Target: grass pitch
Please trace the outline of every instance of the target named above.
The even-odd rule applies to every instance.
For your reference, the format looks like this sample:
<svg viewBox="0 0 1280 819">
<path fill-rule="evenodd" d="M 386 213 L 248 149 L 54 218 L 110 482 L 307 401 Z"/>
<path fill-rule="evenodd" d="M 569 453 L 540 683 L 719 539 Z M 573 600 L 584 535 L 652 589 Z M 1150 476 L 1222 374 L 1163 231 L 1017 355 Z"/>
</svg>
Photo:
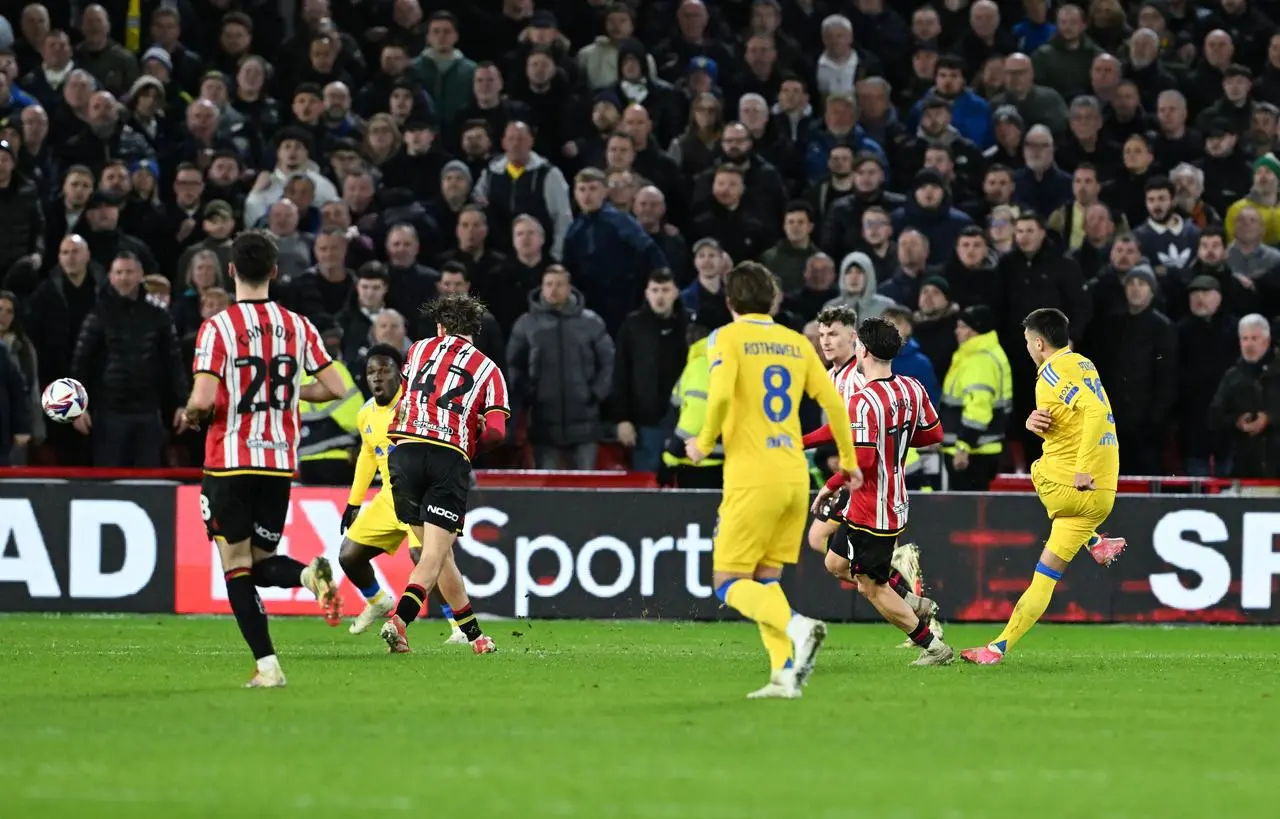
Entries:
<svg viewBox="0 0 1280 819">
<path fill-rule="evenodd" d="M 909 668 L 915 652 L 894 648 L 899 635 L 887 626 L 835 626 L 803 700 L 748 702 L 742 696 L 765 681 L 766 661 L 754 627 L 744 624 L 525 622 L 489 623 L 502 651 L 483 658 L 441 643 L 446 631 L 438 620 L 414 625 L 415 655 L 390 657 L 374 633 L 353 637 L 316 620 L 274 619 L 271 625 L 290 685 L 284 690 L 241 691 L 252 664 L 231 619 L 38 617 L 0 616 L 0 815 L 91 818 L 414 816 L 540 819 L 544 817 L 715 817 L 933 819 L 1273 816 L 1280 715 L 1275 630 L 1039 626 L 1004 667 Z M 999 629 L 973 626 L 947 629 L 956 648 L 987 640 Z"/>
</svg>

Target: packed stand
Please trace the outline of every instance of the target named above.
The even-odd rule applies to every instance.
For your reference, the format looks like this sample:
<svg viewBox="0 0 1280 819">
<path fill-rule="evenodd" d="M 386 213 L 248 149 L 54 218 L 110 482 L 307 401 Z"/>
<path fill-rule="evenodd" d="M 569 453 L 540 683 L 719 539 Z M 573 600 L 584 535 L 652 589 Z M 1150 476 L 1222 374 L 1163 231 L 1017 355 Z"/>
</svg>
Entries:
<svg viewBox="0 0 1280 819">
<path fill-rule="evenodd" d="M 947 486 L 983 489 L 998 470 L 1026 467 L 1040 444 L 1024 427 L 1036 379 L 1019 323 L 1034 308 L 1056 306 L 1071 316 L 1074 346 L 1096 361 L 1115 415 L 1124 473 L 1280 478 L 1280 378 L 1271 337 L 1280 306 L 1280 161 L 1274 152 L 1280 108 L 1280 2 L 1254 0 L 1050 3 L 1043 0 L 922 3 L 851 0 L 464 2 L 177 0 L 117 0 L 105 3 L 6 4 L 0 23 L 0 277 L 0 442 L 0 461 L 109 466 L 199 465 L 201 440 L 172 432 L 188 386 L 195 331 L 235 297 L 227 269 L 231 239 L 245 228 L 270 232 L 281 249 L 277 300 L 311 318 L 345 366 L 350 395 L 328 405 L 304 407 L 303 479 L 340 483 L 349 480 L 367 348 L 378 342 L 402 348 L 427 333 L 418 308 L 439 293 L 473 292 L 490 307 L 478 347 L 504 367 L 521 423 L 487 465 L 580 469 L 625 463 L 689 486 L 716 485 L 716 452 L 699 468 L 683 460 L 681 440 L 697 432 L 705 400 L 708 333 L 732 319 L 720 294 L 722 274 L 739 260 L 761 260 L 779 280 L 775 319 L 817 339 L 816 315 L 828 304 L 891 317 L 910 338 L 899 363 L 962 421 L 945 446 Z M 87 384 L 92 410 L 70 427 L 41 422 L 40 386 L 67 374 Z"/>
</svg>

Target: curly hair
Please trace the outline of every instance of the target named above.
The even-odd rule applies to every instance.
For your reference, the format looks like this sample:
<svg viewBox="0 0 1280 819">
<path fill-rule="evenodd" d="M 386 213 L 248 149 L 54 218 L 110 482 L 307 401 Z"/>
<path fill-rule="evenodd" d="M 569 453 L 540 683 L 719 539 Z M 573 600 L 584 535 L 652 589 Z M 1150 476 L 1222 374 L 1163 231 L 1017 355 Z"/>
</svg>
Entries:
<svg viewBox="0 0 1280 819">
<path fill-rule="evenodd" d="M 842 324 L 851 329 L 856 329 L 858 320 L 857 312 L 853 307 L 845 305 L 836 305 L 823 308 L 816 316 L 816 321 L 821 325 Z"/>
<path fill-rule="evenodd" d="M 449 294 L 441 296 L 424 306 L 422 313 L 443 328 L 446 334 L 473 337 L 479 333 L 486 309 L 484 304 L 475 298 L 464 294 Z"/>
</svg>

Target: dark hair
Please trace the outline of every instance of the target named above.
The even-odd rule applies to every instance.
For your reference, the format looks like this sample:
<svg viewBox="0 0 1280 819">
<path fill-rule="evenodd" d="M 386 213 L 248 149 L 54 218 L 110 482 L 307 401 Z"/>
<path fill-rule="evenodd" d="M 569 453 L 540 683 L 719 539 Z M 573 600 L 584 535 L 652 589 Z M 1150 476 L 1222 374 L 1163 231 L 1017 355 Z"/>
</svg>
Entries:
<svg viewBox="0 0 1280 819">
<path fill-rule="evenodd" d="M 850 306 L 842 305 L 824 307 L 817 315 L 815 320 L 821 325 L 843 324 L 852 329 L 856 329 L 858 320 L 856 309 Z"/>
<path fill-rule="evenodd" d="M 715 166 L 713 174 L 715 176 L 722 174 L 731 174 L 736 176 L 745 181 L 745 175 L 742 168 L 738 165 L 728 162 L 721 162 Z"/>
<path fill-rule="evenodd" d="M 1123 242 L 1127 244 L 1139 244 L 1139 243 L 1135 234 L 1131 232 L 1126 231 L 1117 234 L 1114 236 L 1112 241 L 1113 245 L 1117 243 Z"/>
<path fill-rule="evenodd" d="M 1227 244 L 1226 234 L 1223 225 L 1215 223 L 1207 226 L 1202 229 L 1199 237 L 1200 241 L 1210 237 L 1216 237 L 1223 241 L 1223 245 Z"/>
<path fill-rule="evenodd" d="M 403 357 L 400 351 L 391 345 L 383 343 L 372 345 L 366 352 L 366 362 L 376 357 L 384 357 L 390 359 L 395 365 L 395 369 L 398 376 L 403 364 Z"/>
<path fill-rule="evenodd" d="M 486 307 L 477 299 L 468 295 L 456 294 L 442 295 L 430 302 L 423 308 L 423 313 L 436 324 L 442 326 L 446 334 L 462 336 L 474 336 L 479 333 Z"/>
<path fill-rule="evenodd" d="M 1046 229 L 1045 221 L 1041 215 L 1030 209 L 1021 209 L 1014 222 L 1029 221 L 1034 221 L 1042 231 Z"/>
<path fill-rule="evenodd" d="M 629 134 L 618 131 L 614 131 L 608 138 L 607 142 L 617 139 L 627 141 L 633 148 L 636 147 L 636 140 Z"/>
<path fill-rule="evenodd" d="M 233 24 L 238 25 L 244 28 L 252 35 L 254 31 L 254 24 L 252 19 L 248 14 L 237 11 L 232 11 L 223 15 L 220 22 L 220 28 L 224 27 L 229 24 Z"/>
<path fill-rule="evenodd" d="M 957 245 L 960 238 L 973 237 L 982 238 L 985 242 L 987 237 L 985 232 L 979 227 L 975 225 L 967 225 L 960 230 L 957 235 Z"/>
<path fill-rule="evenodd" d="M 937 72 L 945 69 L 958 71 L 963 75 L 965 71 L 966 64 L 963 58 L 954 54 L 949 53 L 940 56 L 936 64 L 935 77 Z"/>
<path fill-rule="evenodd" d="M 1023 328 L 1041 337 L 1051 346 L 1058 349 L 1066 348 L 1070 343 L 1069 332 L 1069 319 L 1063 312 L 1055 308 L 1041 308 L 1031 312 L 1022 322 Z"/>
<path fill-rule="evenodd" d="M 568 269 L 562 265 L 553 263 L 547 266 L 542 272 L 539 277 L 540 284 L 548 274 L 557 275 L 564 275 L 572 283 L 572 276 Z"/>
<path fill-rule="evenodd" d="M 763 264 L 747 261 L 734 266 L 724 277 L 724 289 L 726 300 L 733 311 L 739 314 L 769 314 L 772 310 L 778 288 L 774 275 Z"/>
<path fill-rule="evenodd" d="M 69 167 L 63 174 L 62 179 L 64 181 L 72 175 L 76 174 L 88 176 L 92 179 L 97 179 L 92 171 L 88 166 L 81 164 L 76 164 Z"/>
<path fill-rule="evenodd" d="M 452 12 L 445 10 L 440 10 L 431 14 L 428 20 L 429 24 L 438 21 L 446 21 L 453 25 L 456 32 L 459 28 L 458 19 Z"/>
<path fill-rule="evenodd" d="M 126 250 L 122 250 L 117 252 L 113 258 L 113 262 L 123 260 L 132 262 L 138 265 L 140 269 L 143 267 L 140 259 L 138 255 L 132 251 Z"/>
<path fill-rule="evenodd" d="M 463 206 L 458 213 L 459 217 L 464 213 L 478 213 L 487 227 L 488 222 L 487 215 L 483 207 L 474 203 L 470 203 Z"/>
<path fill-rule="evenodd" d="M 348 239 L 346 231 L 342 228 L 334 226 L 323 227 L 317 234 L 317 238 L 321 236 L 339 237 L 345 240 Z"/>
<path fill-rule="evenodd" d="M 203 173 L 196 164 L 189 162 L 181 162 L 176 167 L 174 173 L 175 181 L 178 174 L 185 171 L 194 172 L 200 175 L 203 182 Z"/>
<path fill-rule="evenodd" d="M 927 144 L 925 154 L 927 155 L 929 151 L 939 151 L 945 153 L 947 157 L 954 161 L 955 155 L 953 148 L 947 144 L 936 143 L 938 144 Z M 993 170 L 999 170 L 994 166 L 988 169 L 988 174 Z"/>
<path fill-rule="evenodd" d="M 1096 177 L 1101 178 L 1097 168 L 1094 164 L 1087 162 L 1080 162 L 1075 169 L 1076 172 L 1083 170 L 1092 172 Z"/>
<path fill-rule="evenodd" d="M 1008 175 L 1012 181 L 1014 177 L 1014 170 L 1004 164 L 994 163 L 988 167 L 984 175 L 984 178 L 994 173 L 1002 173 Z"/>
<path fill-rule="evenodd" d="M 574 178 L 574 184 L 594 183 L 598 183 L 603 185 L 607 184 L 607 178 L 602 170 L 592 167 L 587 167 L 576 174 Z"/>
<path fill-rule="evenodd" d="M 803 212 L 811 222 L 815 221 L 814 209 L 810 203 L 803 200 L 793 200 L 786 204 L 784 212 L 784 216 L 796 212 Z"/>
<path fill-rule="evenodd" d="M 454 260 L 450 260 L 442 264 L 440 268 L 440 272 L 442 276 L 446 273 L 454 273 L 462 275 L 466 281 L 471 281 L 470 273 L 466 264 L 460 261 Z"/>
<path fill-rule="evenodd" d="M 170 8 L 161 6 L 155 9 L 150 16 L 150 22 L 153 23 L 162 18 L 167 17 L 171 17 L 180 23 L 180 16 L 176 8 Z"/>
<path fill-rule="evenodd" d="M 651 283 L 660 284 L 675 283 L 674 277 L 668 268 L 655 268 L 650 271 L 647 282 Z"/>
<path fill-rule="evenodd" d="M 231 250 L 231 264 L 234 269 L 234 276 L 237 280 L 253 285 L 260 285 L 269 282 L 273 276 L 278 264 L 278 248 L 275 242 L 265 231 L 251 230 L 242 233 L 234 239 Z"/>
<path fill-rule="evenodd" d="M 858 326 L 858 338 L 862 345 L 872 357 L 882 362 L 891 362 L 897 355 L 903 344 L 903 340 L 896 326 L 884 317 L 873 317 L 865 320 Z"/>
<path fill-rule="evenodd" d="M 379 261 L 374 260 L 365 263 L 359 269 L 357 273 L 357 279 L 377 279 L 387 283 L 389 282 L 389 274 L 386 265 Z"/>
<path fill-rule="evenodd" d="M 1175 192 L 1174 186 L 1168 177 L 1164 176 L 1152 176 L 1146 182 L 1144 186 L 1144 191 L 1149 192 L 1156 190 L 1160 190 L 1167 191 L 1172 198 Z"/>
</svg>

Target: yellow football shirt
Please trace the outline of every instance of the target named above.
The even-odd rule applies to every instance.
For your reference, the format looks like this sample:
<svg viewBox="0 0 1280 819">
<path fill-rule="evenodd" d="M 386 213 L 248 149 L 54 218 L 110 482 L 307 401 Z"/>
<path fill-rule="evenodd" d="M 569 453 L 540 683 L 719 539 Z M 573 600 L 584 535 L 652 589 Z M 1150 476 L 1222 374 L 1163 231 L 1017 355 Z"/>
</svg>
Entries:
<svg viewBox="0 0 1280 819">
<path fill-rule="evenodd" d="M 361 446 L 348 503 L 352 505 L 362 504 L 376 471 L 381 475 L 383 490 L 389 487 L 388 457 L 393 445 L 387 435 L 388 426 L 394 415 L 394 411 L 403 390 L 403 385 L 387 406 L 381 406 L 373 399 L 369 399 L 357 413 L 357 424 L 361 438 Z"/>
<path fill-rule="evenodd" d="M 847 407 L 836 390 L 815 350 L 805 337 L 776 323 L 768 315 L 747 314 L 713 332 L 709 339 L 710 379 L 706 419 L 697 440 L 700 451 L 710 453 L 719 437 L 724 445 L 724 484 L 725 488 L 780 485 L 807 485 L 810 480 L 798 409 L 804 393 L 815 398 L 827 414 L 843 468 L 852 471 L 856 466 Z"/>
<path fill-rule="evenodd" d="M 1075 473 L 1086 473 L 1092 476 L 1097 489 L 1116 490 L 1119 476 L 1119 448 L 1114 420 L 1107 396 L 1094 364 L 1086 358 L 1065 347 L 1045 361 L 1039 369 L 1036 386 L 1036 406 L 1052 415 L 1051 425 L 1045 435 L 1040 467 L 1045 478 L 1057 483 L 1073 486 Z"/>
</svg>

